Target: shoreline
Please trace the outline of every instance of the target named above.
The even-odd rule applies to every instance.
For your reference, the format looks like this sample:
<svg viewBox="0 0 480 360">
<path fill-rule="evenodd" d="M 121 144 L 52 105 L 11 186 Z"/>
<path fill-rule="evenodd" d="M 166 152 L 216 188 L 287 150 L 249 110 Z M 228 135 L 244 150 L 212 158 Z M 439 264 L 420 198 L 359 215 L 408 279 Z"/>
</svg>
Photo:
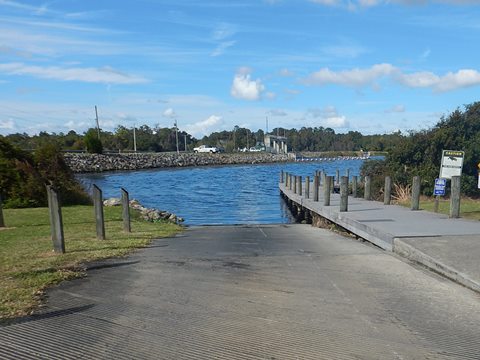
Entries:
<svg viewBox="0 0 480 360">
<path fill-rule="evenodd" d="M 65 162 L 73 172 L 78 174 L 87 173 L 98 173 L 120 171 L 143 170 L 161 168 L 178 168 L 231 165 L 280 163 L 292 162 L 288 155 L 282 154 L 258 153 L 211 154 L 179 153 L 130 153 L 108 154 L 64 153 Z"/>
</svg>

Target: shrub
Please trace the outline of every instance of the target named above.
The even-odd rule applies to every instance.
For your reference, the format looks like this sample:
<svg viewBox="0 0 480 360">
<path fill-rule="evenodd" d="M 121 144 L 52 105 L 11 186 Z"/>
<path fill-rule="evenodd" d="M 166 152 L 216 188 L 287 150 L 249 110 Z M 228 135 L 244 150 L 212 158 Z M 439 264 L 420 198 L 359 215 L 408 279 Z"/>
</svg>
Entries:
<svg viewBox="0 0 480 360">
<path fill-rule="evenodd" d="M 86 133 L 84 137 L 84 143 L 88 152 L 90 153 L 94 153 L 101 154 L 103 151 L 103 147 L 102 143 L 94 129 L 89 129 Z"/>
<path fill-rule="evenodd" d="M 58 189 L 63 204 L 67 205 L 91 203 L 89 197 L 74 177 L 72 172 L 65 163 L 63 156 L 58 145 L 54 143 L 47 143 L 39 148 L 33 156 L 29 153 L 23 151 L 13 146 L 4 139 L 0 137 L 0 191 L 5 207 L 35 207 L 47 205 L 47 199 L 45 185 L 50 184 Z"/>
</svg>

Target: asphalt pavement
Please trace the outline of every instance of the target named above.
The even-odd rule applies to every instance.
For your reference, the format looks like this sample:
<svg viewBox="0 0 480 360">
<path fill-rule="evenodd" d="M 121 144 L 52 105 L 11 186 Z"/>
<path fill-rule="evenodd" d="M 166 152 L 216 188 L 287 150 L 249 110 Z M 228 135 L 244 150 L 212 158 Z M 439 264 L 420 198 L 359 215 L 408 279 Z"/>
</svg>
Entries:
<svg viewBox="0 0 480 360">
<path fill-rule="evenodd" d="M 394 255 L 363 242 L 308 225 L 280 225 L 193 227 L 174 238 L 156 240 L 151 247 L 139 251 L 127 258 L 91 264 L 86 278 L 64 283 L 48 292 L 47 305 L 35 316 L 23 318 L 11 325 L 0 327 L 0 359 L 383 359 L 480 359 L 480 299 L 478 294 L 420 267 L 412 266 Z"/>
</svg>

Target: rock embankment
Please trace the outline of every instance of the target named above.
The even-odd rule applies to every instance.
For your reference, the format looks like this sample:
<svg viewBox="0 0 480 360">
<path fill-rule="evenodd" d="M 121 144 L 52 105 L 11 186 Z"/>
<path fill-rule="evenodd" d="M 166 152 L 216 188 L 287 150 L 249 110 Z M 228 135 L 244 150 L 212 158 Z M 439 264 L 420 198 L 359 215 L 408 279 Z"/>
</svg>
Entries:
<svg viewBox="0 0 480 360">
<path fill-rule="evenodd" d="M 259 153 L 218 154 L 172 153 L 155 153 L 101 154 L 71 153 L 67 153 L 64 155 L 67 165 L 76 173 L 81 173 L 123 170 L 134 170 L 156 168 L 203 166 L 243 164 L 271 163 L 278 162 L 285 162 L 289 160 L 287 155 L 281 154 Z"/>
<path fill-rule="evenodd" d="M 180 223 L 184 222 L 184 219 L 172 213 L 171 213 L 153 208 L 147 208 L 142 205 L 136 200 L 133 199 L 129 201 L 130 208 L 134 209 L 140 212 L 140 215 L 143 220 L 153 222 L 163 220 L 175 223 Z M 111 198 L 103 201 L 104 206 L 121 206 L 121 199 L 117 198 Z"/>
</svg>

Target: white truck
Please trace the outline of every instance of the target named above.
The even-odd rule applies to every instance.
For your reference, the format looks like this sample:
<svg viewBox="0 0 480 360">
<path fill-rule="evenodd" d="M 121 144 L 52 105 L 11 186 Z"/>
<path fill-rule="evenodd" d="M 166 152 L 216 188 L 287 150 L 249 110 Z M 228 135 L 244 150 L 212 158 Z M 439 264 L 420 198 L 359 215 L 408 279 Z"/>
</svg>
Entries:
<svg viewBox="0 0 480 360">
<path fill-rule="evenodd" d="M 205 145 L 200 145 L 202 146 L 196 147 L 193 149 L 195 153 L 218 153 L 219 151 L 220 150 L 216 147 L 213 147 Z"/>
</svg>

